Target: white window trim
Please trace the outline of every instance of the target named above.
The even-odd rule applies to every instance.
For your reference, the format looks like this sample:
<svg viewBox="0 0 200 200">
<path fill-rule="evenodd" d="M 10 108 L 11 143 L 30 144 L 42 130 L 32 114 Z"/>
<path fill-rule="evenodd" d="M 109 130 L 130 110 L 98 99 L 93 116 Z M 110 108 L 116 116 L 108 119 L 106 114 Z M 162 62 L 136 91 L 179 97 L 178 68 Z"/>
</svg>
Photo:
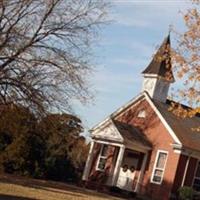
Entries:
<svg viewBox="0 0 200 200">
<path fill-rule="evenodd" d="M 104 172 L 105 170 L 106 169 L 101 169 L 97 166 L 99 166 L 100 159 L 102 158 L 107 159 L 107 156 L 100 156 L 102 155 L 103 147 L 106 146 L 107 146 L 107 144 L 103 144 L 102 142 L 101 147 L 101 149 L 99 154 L 98 157 L 97 163 L 96 166 L 96 170 L 98 171 L 100 171 Z"/>
<path fill-rule="evenodd" d="M 150 182 L 156 184 L 160 185 L 161 184 L 162 184 L 163 179 L 164 175 L 167 162 L 168 158 L 168 151 L 160 150 L 158 150 L 156 156 L 155 163 L 154 161 L 154 166 L 152 171 L 151 180 Z M 157 168 L 156 165 L 158 161 L 158 158 L 160 153 L 166 153 L 167 154 L 166 157 L 165 163 L 163 168 Z M 156 169 L 160 170 L 164 170 L 163 171 L 160 182 L 157 182 L 153 180 L 155 171 Z"/>
</svg>

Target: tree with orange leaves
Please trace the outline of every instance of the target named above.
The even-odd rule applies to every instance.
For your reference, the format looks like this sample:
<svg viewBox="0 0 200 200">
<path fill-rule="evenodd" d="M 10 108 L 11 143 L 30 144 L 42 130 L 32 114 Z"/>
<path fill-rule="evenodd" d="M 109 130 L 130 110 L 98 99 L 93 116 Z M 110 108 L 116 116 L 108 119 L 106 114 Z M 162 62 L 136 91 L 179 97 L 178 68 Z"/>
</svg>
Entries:
<svg viewBox="0 0 200 200">
<path fill-rule="evenodd" d="M 172 58 L 173 64 L 176 74 L 176 76 L 184 81 L 184 87 L 178 91 L 177 96 L 183 101 L 190 105 L 193 109 L 189 109 L 185 111 L 180 112 L 183 117 L 192 117 L 199 113 L 200 113 L 200 0 L 191 0 L 193 5 L 191 9 L 189 9 L 183 14 L 186 30 L 184 33 L 179 33 L 175 31 L 177 42 L 176 48 L 172 50 Z"/>
</svg>

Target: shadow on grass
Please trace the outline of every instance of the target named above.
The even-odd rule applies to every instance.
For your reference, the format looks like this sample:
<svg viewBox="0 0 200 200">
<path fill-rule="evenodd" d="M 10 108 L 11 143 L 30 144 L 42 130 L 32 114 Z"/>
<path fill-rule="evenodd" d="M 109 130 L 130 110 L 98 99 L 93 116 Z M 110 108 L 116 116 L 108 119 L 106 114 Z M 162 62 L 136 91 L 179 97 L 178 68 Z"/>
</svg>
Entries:
<svg viewBox="0 0 200 200">
<path fill-rule="evenodd" d="M 0 200 L 36 200 L 36 199 L 24 197 L 12 196 L 10 195 L 0 194 Z"/>
<path fill-rule="evenodd" d="M 5 175 L 0 175 L 0 181 L 1 183 L 5 183 L 17 185 L 31 188 L 43 190 L 48 192 L 52 192 L 57 193 L 69 195 L 80 198 L 85 196 L 86 195 L 91 196 L 108 198 L 108 195 L 101 193 L 100 193 L 93 191 L 88 190 L 84 188 L 78 187 L 74 185 L 67 184 L 65 183 L 52 181 L 44 180 L 39 180 L 35 179 L 27 178 L 16 176 L 4 174 Z M 115 197 L 109 196 L 109 199 L 116 199 Z M 22 199 L 22 200 L 25 198 L 20 198 L 19 196 L 19 200 Z M 0 195 L 0 200 L 3 199 Z M 11 200 L 13 199 L 11 198 L 10 198 Z"/>
</svg>

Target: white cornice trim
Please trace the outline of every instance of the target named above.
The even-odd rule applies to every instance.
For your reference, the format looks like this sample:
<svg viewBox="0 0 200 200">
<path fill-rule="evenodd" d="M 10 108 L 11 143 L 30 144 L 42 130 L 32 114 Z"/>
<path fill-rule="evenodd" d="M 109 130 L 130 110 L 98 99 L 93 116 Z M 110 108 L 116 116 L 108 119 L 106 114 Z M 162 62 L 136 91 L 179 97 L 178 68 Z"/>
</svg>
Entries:
<svg viewBox="0 0 200 200">
<path fill-rule="evenodd" d="M 160 76 L 156 74 L 145 73 L 144 72 L 143 77 L 147 78 L 145 77 L 158 78 L 160 77 Z"/>
<path fill-rule="evenodd" d="M 165 81 L 170 83 L 174 83 L 175 81 L 174 77 L 172 80 L 168 80 L 165 78 L 157 74 L 144 73 L 143 76 L 145 78 L 154 78 L 161 79 Z"/>
<path fill-rule="evenodd" d="M 198 159 L 200 159 L 200 151 L 196 150 L 186 147 L 183 146 L 182 148 L 176 148 L 176 146 L 174 147 L 174 145 L 175 144 L 172 145 L 174 148 L 174 151 L 176 153 L 188 156 Z"/>
<path fill-rule="evenodd" d="M 124 144 L 117 143 L 108 141 L 105 141 L 99 140 L 95 138 L 92 140 L 96 143 L 104 144 L 111 145 L 115 146 L 124 147 Z"/>
</svg>

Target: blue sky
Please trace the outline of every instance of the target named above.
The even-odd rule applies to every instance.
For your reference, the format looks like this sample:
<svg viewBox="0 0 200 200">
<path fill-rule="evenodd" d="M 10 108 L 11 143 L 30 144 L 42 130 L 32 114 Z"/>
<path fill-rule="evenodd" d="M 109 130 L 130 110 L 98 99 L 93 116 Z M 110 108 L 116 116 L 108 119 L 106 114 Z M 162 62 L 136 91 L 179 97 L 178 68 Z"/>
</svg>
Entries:
<svg viewBox="0 0 200 200">
<path fill-rule="evenodd" d="M 155 50 L 161 43 L 168 33 L 170 24 L 179 30 L 183 30 L 183 22 L 180 11 L 184 11 L 191 4 L 187 1 L 181 0 L 112 0 L 113 6 L 109 16 L 114 22 L 105 27 L 104 28 L 101 33 L 101 39 L 95 49 L 95 57 L 96 69 L 90 81 L 95 95 L 95 98 L 92 104 L 84 106 L 82 105 L 76 105 L 75 113 L 82 119 L 86 131 L 109 115 L 118 108 L 123 105 L 135 96 L 141 91 L 142 81 L 142 77 L 141 72 L 146 68 L 150 61 Z M 176 83 L 175 87 L 179 85 Z"/>
</svg>

